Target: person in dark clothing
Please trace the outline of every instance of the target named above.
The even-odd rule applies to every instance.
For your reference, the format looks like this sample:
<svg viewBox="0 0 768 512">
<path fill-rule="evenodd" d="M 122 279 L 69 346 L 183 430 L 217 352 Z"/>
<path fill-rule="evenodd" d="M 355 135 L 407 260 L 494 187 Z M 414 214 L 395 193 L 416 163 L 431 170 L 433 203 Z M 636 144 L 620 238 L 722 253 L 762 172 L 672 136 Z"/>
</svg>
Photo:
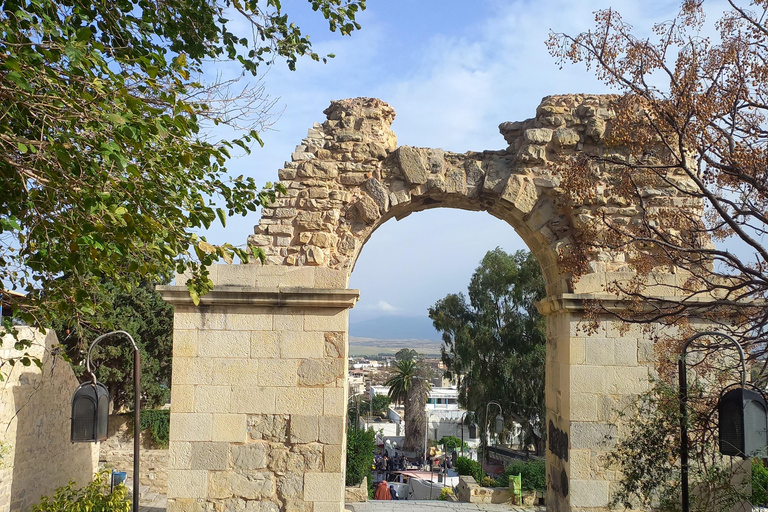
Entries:
<svg viewBox="0 0 768 512">
<path fill-rule="evenodd" d="M 390 495 L 392 500 L 397 500 L 400 498 L 398 498 L 396 490 L 395 491 L 394 486 L 390 485 L 389 488 Z"/>
</svg>

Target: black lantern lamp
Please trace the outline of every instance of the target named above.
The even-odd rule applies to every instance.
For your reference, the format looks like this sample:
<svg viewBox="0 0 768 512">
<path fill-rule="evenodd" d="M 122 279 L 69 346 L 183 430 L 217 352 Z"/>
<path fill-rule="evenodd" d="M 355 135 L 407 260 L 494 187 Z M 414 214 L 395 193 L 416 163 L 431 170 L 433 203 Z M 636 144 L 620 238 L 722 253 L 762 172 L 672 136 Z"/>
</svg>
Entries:
<svg viewBox="0 0 768 512">
<path fill-rule="evenodd" d="M 109 399 L 109 394 L 105 386 L 97 381 L 91 367 L 91 354 L 95 346 L 103 339 L 111 336 L 120 335 L 127 337 L 134 349 L 134 469 L 133 496 L 133 510 L 138 511 L 139 491 L 140 407 L 141 388 L 140 383 L 140 352 L 133 338 L 126 331 L 115 331 L 97 337 L 89 348 L 86 359 L 86 369 L 92 378 L 91 382 L 82 383 L 76 390 L 72 400 L 71 437 L 71 442 L 96 442 L 106 440 L 107 434 Z"/>
<path fill-rule="evenodd" d="M 764 397 L 757 391 L 740 386 L 723 393 L 718 402 L 719 436 L 719 447 L 721 454 L 746 458 L 756 456 L 765 456 L 768 443 L 768 410 Z"/>
<path fill-rule="evenodd" d="M 72 399 L 71 434 L 71 442 L 98 442 L 106 440 L 107 436 L 109 401 L 109 394 L 105 386 L 97 381 L 93 375 L 93 381 L 80 384 L 76 390 Z"/>
</svg>

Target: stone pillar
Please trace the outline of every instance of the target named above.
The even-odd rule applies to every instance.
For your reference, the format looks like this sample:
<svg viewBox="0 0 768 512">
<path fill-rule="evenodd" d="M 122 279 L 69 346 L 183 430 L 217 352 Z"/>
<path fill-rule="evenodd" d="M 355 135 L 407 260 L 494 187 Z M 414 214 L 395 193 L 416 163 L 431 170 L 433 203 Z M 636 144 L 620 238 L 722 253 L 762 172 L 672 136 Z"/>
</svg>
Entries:
<svg viewBox="0 0 768 512">
<path fill-rule="evenodd" d="M 548 489 L 547 502 L 548 511 L 556 512 L 607 509 L 616 473 L 605 468 L 604 456 L 614 448 L 617 442 L 616 419 L 617 410 L 633 396 L 646 390 L 649 385 L 649 367 L 653 359 L 652 341 L 641 332 L 642 326 L 634 326 L 625 331 L 620 329 L 617 320 L 607 314 L 599 318 L 595 331 L 586 332 L 586 326 L 582 324 L 586 301 L 594 296 L 574 294 L 563 294 L 545 300 L 540 305 L 541 312 L 547 316 L 546 402 L 547 412 L 547 448 L 546 453 Z"/>
<path fill-rule="evenodd" d="M 211 270 L 216 289 L 202 298 L 199 306 L 194 306 L 184 286 L 159 286 L 164 299 L 175 305 L 168 496 L 168 512 L 271 511 L 341 512 L 344 498 L 347 343 L 348 309 L 353 307 L 360 293 L 347 289 L 347 272 L 324 268 L 247 265 L 220 265 Z"/>
</svg>

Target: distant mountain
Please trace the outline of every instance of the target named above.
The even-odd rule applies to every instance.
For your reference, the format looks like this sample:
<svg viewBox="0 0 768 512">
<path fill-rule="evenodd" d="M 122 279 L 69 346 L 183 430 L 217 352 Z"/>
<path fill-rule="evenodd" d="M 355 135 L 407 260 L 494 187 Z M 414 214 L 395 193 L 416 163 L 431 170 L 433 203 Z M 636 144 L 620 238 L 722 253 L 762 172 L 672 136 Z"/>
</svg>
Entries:
<svg viewBox="0 0 768 512">
<path fill-rule="evenodd" d="M 417 317 L 390 315 L 359 321 L 351 321 L 349 327 L 349 335 L 355 337 L 386 340 L 422 340 L 441 341 L 441 334 L 435 330 L 432 324 L 432 320 L 427 317 Z"/>
</svg>

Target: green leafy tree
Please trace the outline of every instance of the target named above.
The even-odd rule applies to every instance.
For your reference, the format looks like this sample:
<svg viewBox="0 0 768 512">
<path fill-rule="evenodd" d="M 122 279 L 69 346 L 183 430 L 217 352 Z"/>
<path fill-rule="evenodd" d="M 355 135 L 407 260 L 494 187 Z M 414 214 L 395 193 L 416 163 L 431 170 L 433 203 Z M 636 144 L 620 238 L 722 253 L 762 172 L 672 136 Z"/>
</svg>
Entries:
<svg viewBox="0 0 768 512">
<path fill-rule="evenodd" d="M 370 476 L 371 468 L 374 460 L 375 444 L 375 433 L 372 429 L 355 431 L 354 429 L 347 429 L 346 479 L 346 485 L 350 486 L 359 485 L 366 476 Z"/>
<path fill-rule="evenodd" d="M 403 451 L 417 452 L 422 451 L 425 433 L 425 407 L 428 394 L 431 388 L 428 369 L 413 360 L 402 360 L 395 363 L 393 375 L 384 384 L 389 387 L 388 395 L 394 401 L 404 405 L 405 433 L 403 444 Z"/>
<path fill-rule="evenodd" d="M 264 256 L 230 244 L 212 245 L 194 233 L 232 215 L 244 215 L 271 201 L 280 186 L 259 189 L 252 178 L 228 177 L 225 165 L 233 147 L 247 150 L 259 140 L 258 131 L 268 104 L 258 88 L 249 87 L 233 101 L 232 82 L 204 83 L 204 62 L 234 61 L 246 76 L 255 75 L 261 67 L 283 59 L 292 70 L 301 56 L 323 61 L 277 0 L 206 0 L 151 2 L 143 0 L 96 2 L 76 0 L 4 1 L 0 15 L 0 98 L 3 108 L 0 129 L 0 293 L 12 315 L 4 320 L 4 331 L 19 334 L 12 326 L 19 321 L 46 328 L 55 317 L 66 317 L 77 330 L 106 306 L 100 301 L 105 276 L 126 292 L 143 280 L 161 280 L 171 272 L 191 271 L 186 283 L 194 301 L 213 286 L 206 268 L 215 261 Z M 310 6 L 327 20 L 330 29 L 346 35 L 359 28 L 354 15 L 365 6 L 365 0 L 309 0 Z M 214 140 L 207 127 L 222 123 L 238 129 L 233 140 Z M 30 341 L 18 340 L 22 349 Z"/>
<path fill-rule="evenodd" d="M 142 408 L 160 406 L 167 402 L 170 392 L 173 321 L 173 307 L 162 300 L 153 283 L 145 281 L 127 293 L 113 282 L 108 280 L 103 285 L 103 290 L 97 298 L 98 302 L 105 305 L 97 314 L 88 317 L 88 322 L 78 330 L 65 318 L 55 320 L 54 327 L 61 343 L 71 360 L 76 374 L 85 378 L 85 358 L 88 349 L 95 338 L 112 330 L 119 329 L 128 332 L 134 339 L 139 347 L 141 355 L 141 384 L 143 399 Z M 119 410 L 133 402 L 133 348 L 126 340 L 106 338 L 93 350 L 92 359 L 97 379 L 108 388 L 115 410 Z"/>
<path fill-rule="evenodd" d="M 403 348 L 398 351 L 395 355 L 396 361 L 413 360 L 418 359 L 419 355 L 417 351 L 413 349 Z"/>
<path fill-rule="evenodd" d="M 543 318 L 535 308 L 535 303 L 545 297 L 544 282 L 538 263 L 531 253 L 520 251 L 511 255 L 498 248 L 486 254 L 471 278 L 468 292 L 470 301 L 461 293 L 447 295 L 428 310 L 436 330 L 443 332 L 442 359 L 446 366 L 445 377 L 458 380 L 459 401 L 467 410 L 474 411 L 484 432 L 486 425 L 486 406 L 490 400 L 496 400 L 502 405 L 506 422 L 515 421 L 524 427 L 526 440 L 532 440 L 540 452 L 545 413 L 544 395 L 545 335 Z"/>
</svg>

